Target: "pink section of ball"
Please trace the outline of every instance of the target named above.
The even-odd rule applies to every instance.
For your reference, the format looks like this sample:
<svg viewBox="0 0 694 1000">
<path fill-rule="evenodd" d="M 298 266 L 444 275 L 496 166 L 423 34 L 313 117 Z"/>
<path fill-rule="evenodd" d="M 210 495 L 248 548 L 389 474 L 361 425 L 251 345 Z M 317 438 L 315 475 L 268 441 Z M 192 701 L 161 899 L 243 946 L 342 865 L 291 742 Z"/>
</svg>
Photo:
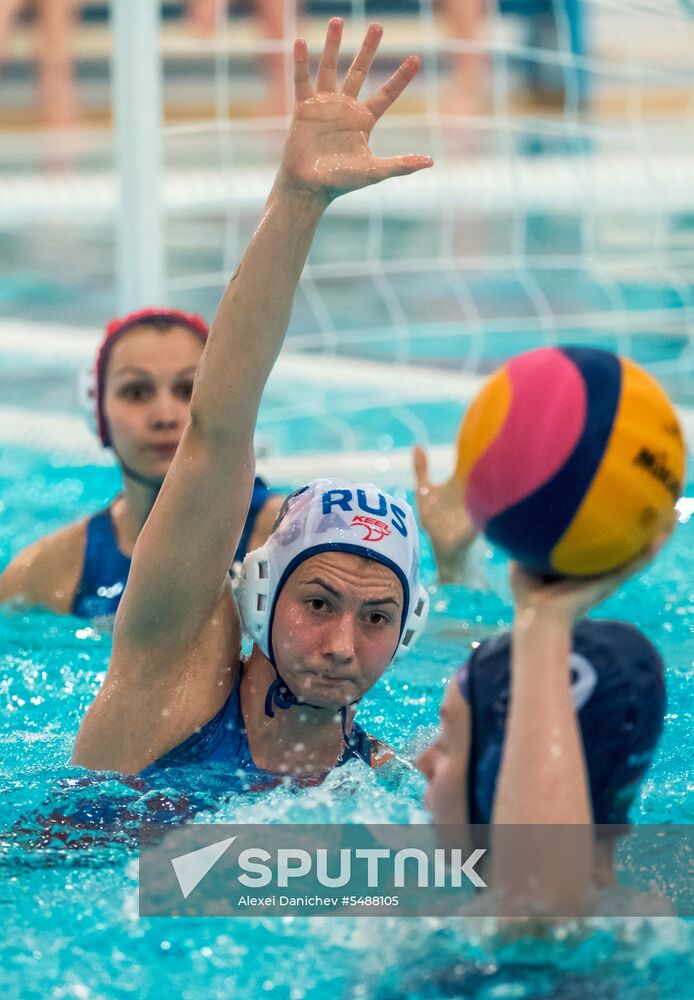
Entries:
<svg viewBox="0 0 694 1000">
<path fill-rule="evenodd" d="M 506 366 L 511 388 L 511 403 L 501 430 L 471 470 L 466 485 L 465 500 L 473 520 L 482 528 L 492 518 L 530 495 L 554 476 L 571 454 L 583 430 L 586 413 L 586 390 L 581 374 L 570 359 L 557 348 L 541 348 L 511 360 Z"/>
</svg>

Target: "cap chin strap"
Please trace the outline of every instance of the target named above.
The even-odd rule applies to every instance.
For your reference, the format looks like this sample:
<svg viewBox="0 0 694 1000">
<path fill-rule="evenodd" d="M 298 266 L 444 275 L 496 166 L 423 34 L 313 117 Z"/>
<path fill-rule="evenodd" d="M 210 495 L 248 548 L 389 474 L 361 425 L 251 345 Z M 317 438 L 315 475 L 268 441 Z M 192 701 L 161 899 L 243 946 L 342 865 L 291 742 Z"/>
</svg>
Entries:
<svg viewBox="0 0 694 1000">
<path fill-rule="evenodd" d="M 275 668 L 276 673 L 276 677 L 269 687 L 265 701 L 265 715 L 270 718 L 276 717 L 272 706 L 285 710 L 300 703 L 288 687 Z"/>
<path fill-rule="evenodd" d="M 125 463 L 121 456 L 113 449 L 118 461 L 126 476 L 135 482 L 148 488 L 154 491 L 155 495 L 159 492 L 163 483 L 163 479 L 159 478 L 151 478 L 143 475 L 137 472 Z"/>
<path fill-rule="evenodd" d="M 297 705 L 304 705 L 316 709 L 323 708 L 308 702 L 300 702 L 289 688 L 279 673 L 275 664 L 273 663 L 276 675 L 275 679 L 269 686 L 265 701 L 265 713 L 268 718 L 275 718 L 273 707 L 285 710 Z M 351 750 L 355 750 L 358 742 L 347 730 L 347 711 L 350 706 L 356 704 L 361 699 L 356 699 L 347 705 L 343 705 L 340 710 L 342 733 L 345 744 Z"/>
<path fill-rule="evenodd" d="M 348 705 L 343 705 L 340 710 L 341 722 L 343 738 L 346 746 L 353 751 L 357 749 L 359 741 L 352 736 L 352 734 L 347 732 L 347 715 Z M 355 705 L 355 702 L 350 703 Z"/>
</svg>

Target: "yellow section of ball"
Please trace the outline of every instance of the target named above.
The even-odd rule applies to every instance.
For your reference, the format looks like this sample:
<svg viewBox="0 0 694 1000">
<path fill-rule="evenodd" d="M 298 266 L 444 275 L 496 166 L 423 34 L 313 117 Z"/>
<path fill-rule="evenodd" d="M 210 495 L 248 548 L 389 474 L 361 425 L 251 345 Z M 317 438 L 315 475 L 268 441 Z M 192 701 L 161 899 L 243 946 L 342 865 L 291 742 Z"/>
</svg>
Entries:
<svg viewBox="0 0 694 1000">
<path fill-rule="evenodd" d="M 668 528 L 672 520 L 674 504 L 680 495 L 685 472 L 686 448 L 678 418 L 666 394 L 650 375 L 630 360 L 621 357 L 622 382 L 619 402 L 611 434 L 604 455 L 586 495 L 569 527 L 552 552 L 552 566 L 559 573 L 570 575 L 591 575 L 610 571 L 628 562 L 638 554 L 655 535 Z"/>
</svg>

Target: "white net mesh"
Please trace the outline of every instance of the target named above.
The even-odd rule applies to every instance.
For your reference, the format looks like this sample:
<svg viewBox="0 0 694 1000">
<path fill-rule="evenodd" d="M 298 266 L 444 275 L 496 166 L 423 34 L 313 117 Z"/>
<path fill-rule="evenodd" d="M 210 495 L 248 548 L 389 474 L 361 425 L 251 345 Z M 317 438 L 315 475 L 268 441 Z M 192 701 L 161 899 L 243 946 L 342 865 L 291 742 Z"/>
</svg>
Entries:
<svg viewBox="0 0 694 1000">
<path fill-rule="evenodd" d="M 544 343 L 585 342 L 617 349 L 648 365 L 682 404 L 692 403 L 694 228 L 694 36 L 691 4 L 674 0 L 457 0 L 324 1 L 306 5 L 297 22 L 313 53 L 318 52 L 329 12 L 346 16 L 344 52 L 350 54 L 372 15 L 384 21 L 385 35 L 371 88 L 412 50 L 424 56 L 424 72 L 378 127 L 373 143 L 378 152 L 429 151 L 436 159 L 435 169 L 345 197 L 333 205 L 322 223 L 297 298 L 289 334 L 288 360 L 270 389 L 260 423 L 275 455 L 311 449 L 324 455 L 369 453 L 369 465 L 354 474 L 374 474 L 374 461 L 394 470 L 414 438 L 437 446 L 452 439 L 463 401 L 485 373 L 510 354 Z M 285 39 L 268 40 L 252 10 L 217 3 L 217 29 L 207 38 L 165 23 L 163 36 L 169 121 L 164 133 L 169 302 L 212 315 L 222 287 L 233 271 L 268 192 L 289 116 L 276 109 L 286 97 L 276 79 L 277 61 L 290 52 L 295 19 L 295 0 L 276 0 L 284 5 Z M 0 218 L 53 207 L 106 219 L 116 203 L 114 178 L 99 175 L 0 185 Z"/>
<path fill-rule="evenodd" d="M 410 50 L 424 55 L 424 73 L 380 126 L 373 145 L 383 153 L 414 150 L 433 153 L 436 169 L 337 201 L 324 220 L 302 282 L 290 331 L 289 350 L 311 352 L 312 363 L 301 368 L 311 391 L 289 394 L 263 417 L 267 430 L 319 414 L 335 432 L 327 450 L 365 449 L 374 425 L 390 428 L 377 435 L 386 449 L 431 437 L 431 425 L 445 428 L 440 440 L 450 439 L 461 399 L 476 382 L 451 379 L 451 372 L 485 373 L 511 353 L 544 343 L 583 341 L 617 349 L 648 364 L 681 400 L 690 393 L 694 193 L 692 22 L 683 4 L 595 0 L 518 0 L 480 10 L 476 24 L 468 12 L 476 4 L 419 2 L 407 4 L 322 4 L 347 16 L 344 51 L 351 52 L 373 10 L 385 23 L 384 43 L 372 87 Z M 257 88 L 244 103 L 233 56 L 243 47 L 233 23 L 224 23 L 211 41 L 196 44 L 215 50 L 216 117 L 211 123 L 182 123 L 166 131 L 169 157 L 180 157 L 187 144 L 208 147 L 211 156 L 204 170 L 191 171 L 167 188 L 172 207 L 177 202 L 181 236 L 192 231 L 182 212 L 198 211 L 224 253 L 209 256 L 210 268 L 170 275 L 171 297 L 215 295 L 232 270 L 270 185 L 286 120 L 259 115 Z M 314 53 L 319 49 L 325 17 L 307 16 L 299 21 Z M 256 53 L 289 49 L 292 32 L 284 43 L 257 43 Z M 366 373 L 379 380 L 378 394 L 360 392 Z M 417 378 L 394 377 L 393 365 L 414 367 Z M 284 5 L 290 25 L 294 3 Z"/>
</svg>

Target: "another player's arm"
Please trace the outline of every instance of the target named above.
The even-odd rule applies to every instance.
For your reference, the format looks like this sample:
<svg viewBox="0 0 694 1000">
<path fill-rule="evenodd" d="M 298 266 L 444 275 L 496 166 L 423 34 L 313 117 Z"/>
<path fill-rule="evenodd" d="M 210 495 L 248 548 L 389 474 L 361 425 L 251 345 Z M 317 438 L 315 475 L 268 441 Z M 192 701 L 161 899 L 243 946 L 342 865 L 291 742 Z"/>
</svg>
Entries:
<svg viewBox="0 0 694 1000">
<path fill-rule="evenodd" d="M 415 478 L 415 496 L 421 525 L 431 541 L 438 577 L 440 583 L 465 583 L 468 575 L 467 559 L 470 547 L 477 535 L 477 531 L 463 502 L 462 490 L 453 477 L 442 483 L 433 483 L 430 478 L 428 458 L 425 449 L 416 445 L 413 450 L 413 467 Z"/>
<path fill-rule="evenodd" d="M 494 880 L 510 901 L 531 895 L 566 914 L 579 914 L 590 905 L 593 862 L 592 807 L 581 733 L 571 691 L 570 660 L 573 625 L 652 559 L 669 535 L 665 533 L 657 537 L 635 561 L 612 574 L 581 580 L 565 578 L 549 583 L 512 563 L 511 580 L 516 611 L 512 642 L 510 705 L 492 818 L 494 828 L 492 857 Z M 570 826 L 571 861 L 552 847 L 551 826 Z M 518 839 L 517 828 L 535 825 L 551 831 L 532 838 Z M 517 827 L 509 833 L 502 828 L 511 825 Z"/>
</svg>

